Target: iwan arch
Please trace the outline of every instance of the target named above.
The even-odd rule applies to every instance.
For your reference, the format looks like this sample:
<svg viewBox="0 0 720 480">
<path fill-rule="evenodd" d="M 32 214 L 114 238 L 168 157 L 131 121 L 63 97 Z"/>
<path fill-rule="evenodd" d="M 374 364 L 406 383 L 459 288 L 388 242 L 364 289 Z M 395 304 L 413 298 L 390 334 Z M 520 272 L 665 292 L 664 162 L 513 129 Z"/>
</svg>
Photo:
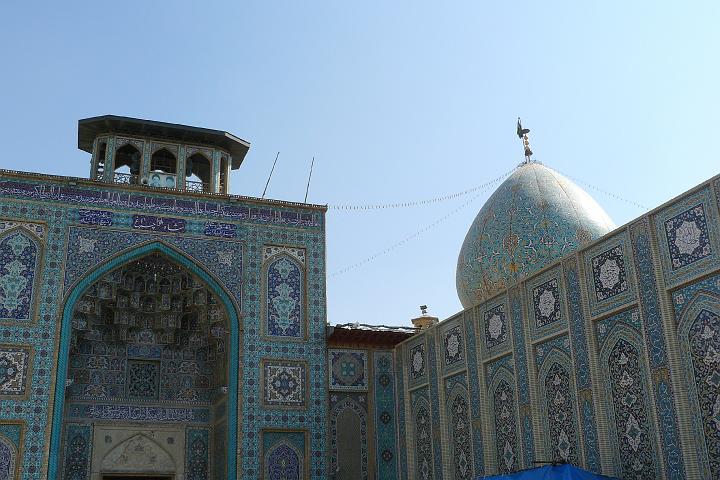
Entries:
<svg viewBox="0 0 720 480">
<path fill-rule="evenodd" d="M 217 441 L 213 460 L 215 476 L 232 476 L 236 469 L 235 458 L 228 458 L 226 452 L 236 450 L 237 428 L 238 379 L 242 370 L 238 364 L 239 306 L 211 274 L 176 248 L 161 241 L 153 241 L 133 247 L 101 262 L 71 288 L 64 307 L 53 425 L 53 444 L 60 445 L 60 431 L 66 431 L 66 452 L 51 451 L 50 478 L 54 476 L 53 465 L 72 465 L 71 455 L 93 448 L 89 469 L 91 479 L 143 475 L 182 479 L 196 471 L 210 469 L 208 444 Z M 97 416 L 90 443 L 81 430 L 88 428 L 77 420 L 77 416 Z M 178 415 L 197 428 L 170 427 L 163 421 Z M 150 412 L 158 423 L 133 423 L 134 410 L 145 419 Z M 181 408 L 188 406 L 210 405 L 210 414 Z M 105 398 L 122 401 L 122 408 L 106 403 Z M 63 370 L 74 380 L 67 383 Z"/>
<path fill-rule="evenodd" d="M 0 170 L 0 479 L 278 479 L 462 479 L 531 467 L 535 461 L 560 460 L 622 478 L 716 478 L 720 473 L 720 179 L 716 176 L 623 227 L 615 227 L 596 202 L 566 178 L 527 158 L 492 195 L 470 228 L 458 259 L 457 287 L 465 310 L 441 322 L 425 314 L 413 320 L 417 328 L 327 324 L 324 206 L 228 195 L 231 173 L 242 165 L 250 144 L 227 132 L 116 116 L 102 116 L 79 121 L 78 145 L 92 156 L 89 179 Z"/>
</svg>

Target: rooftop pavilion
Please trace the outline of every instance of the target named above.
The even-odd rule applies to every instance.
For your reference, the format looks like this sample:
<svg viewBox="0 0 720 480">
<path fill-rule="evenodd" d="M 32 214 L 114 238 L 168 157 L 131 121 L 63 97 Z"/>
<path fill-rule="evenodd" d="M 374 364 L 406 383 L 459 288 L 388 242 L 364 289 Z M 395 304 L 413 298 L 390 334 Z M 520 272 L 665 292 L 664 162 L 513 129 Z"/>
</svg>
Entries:
<svg viewBox="0 0 720 480">
<path fill-rule="evenodd" d="M 134 185 L 146 185 L 163 188 L 170 188 L 194 192 L 227 194 L 229 190 L 229 174 L 240 167 L 250 147 L 249 143 L 227 132 L 190 126 L 111 115 L 106 115 L 78 120 L 78 148 L 92 154 L 90 178 L 98 181 Z"/>
</svg>

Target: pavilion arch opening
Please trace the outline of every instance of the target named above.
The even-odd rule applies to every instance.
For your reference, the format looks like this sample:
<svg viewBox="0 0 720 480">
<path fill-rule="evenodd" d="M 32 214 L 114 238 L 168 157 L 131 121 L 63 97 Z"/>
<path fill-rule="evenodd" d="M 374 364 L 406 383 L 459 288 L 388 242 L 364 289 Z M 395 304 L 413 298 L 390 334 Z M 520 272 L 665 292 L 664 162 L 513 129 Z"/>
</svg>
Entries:
<svg viewBox="0 0 720 480">
<path fill-rule="evenodd" d="M 127 143 L 116 150 L 114 162 L 114 183 L 120 183 L 137 184 L 141 165 L 141 153 L 134 145 Z"/>
<path fill-rule="evenodd" d="M 72 472 L 87 471 L 91 480 L 126 474 L 150 477 L 171 474 L 182 478 L 193 470 L 194 478 L 210 478 L 209 465 L 227 465 L 226 448 L 213 448 L 214 430 L 228 432 L 228 400 L 231 316 L 217 292 L 192 272 L 160 251 L 153 251 L 102 275 L 84 289 L 73 306 L 63 415 L 62 478 L 74 478 Z M 109 468 L 115 448 L 133 438 L 151 450 L 159 448 L 169 456 L 164 469 L 154 471 L 150 464 L 141 471 L 129 469 L 115 462 L 115 468 Z M 78 443 L 92 444 L 92 448 L 85 448 Z M 166 466 L 172 463 L 174 471 L 170 472 Z"/>
<path fill-rule="evenodd" d="M 210 191 L 211 187 L 212 173 L 212 168 L 210 160 L 207 157 L 200 153 L 195 153 L 186 160 L 186 189 L 191 191 L 206 192 Z"/>
</svg>

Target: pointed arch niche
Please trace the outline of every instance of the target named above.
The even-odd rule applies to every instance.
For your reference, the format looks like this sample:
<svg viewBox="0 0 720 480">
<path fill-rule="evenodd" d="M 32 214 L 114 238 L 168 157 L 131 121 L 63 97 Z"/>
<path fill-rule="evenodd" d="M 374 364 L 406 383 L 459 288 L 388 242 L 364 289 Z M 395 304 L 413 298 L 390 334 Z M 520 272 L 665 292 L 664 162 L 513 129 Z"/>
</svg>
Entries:
<svg viewBox="0 0 720 480">
<path fill-rule="evenodd" d="M 470 426 L 470 406 L 469 397 L 467 389 L 463 384 L 458 383 L 451 388 L 446 401 L 448 429 L 453 465 L 453 478 L 457 480 L 469 479 L 473 477 L 473 465 Z"/>
<path fill-rule="evenodd" d="M 433 478 L 433 442 L 430 411 L 430 406 L 427 400 L 425 389 L 421 392 L 416 392 L 414 397 L 411 402 L 412 407 L 414 438 L 414 466 L 416 478 L 423 480 L 428 480 Z"/>
<path fill-rule="evenodd" d="M 495 460 L 499 473 L 508 473 L 518 470 L 520 465 L 518 431 L 518 426 L 514 375 L 507 367 L 502 366 L 494 374 L 490 385 L 489 394 L 492 399 L 491 403 L 494 421 Z"/>
<path fill-rule="evenodd" d="M 262 281 L 262 332 L 265 337 L 274 340 L 299 341 L 305 339 L 308 331 L 306 314 L 307 310 L 306 260 L 304 249 L 292 247 L 265 245 L 263 252 Z"/>
<path fill-rule="evenodd" d="M 685 310 L 679 321 L 678 332 L 684 367 L 689 401 L 692 411 L 693 426 L 702 476 L 706 478 L 720 478 L 720 373 L 717 368 L 717 359 L 720 355 L 720 295 L 708 292 L 701 292 L 695 296 Z"/>
<path fill-rule="evenodd" d="M 0 221 L 0 257 L 3 261 L 0 265 L 0 276 L 4 280 L 0 284 L 0 322 L 33 321 L 35 316 L 39 283 L 42 275 L 43 241 L 44 241 L 45 227 L 39 224 L 19 223 L 8 221 Z"/>
<path fill-rule="evenodd" d="M 613 459 L 616 475 L 623 477 L 641 479 L 652 479 L 661 477 L 657 451 L 655 427 L 651 413 L 647 369 L 645 363 L 642 338 L 634 328 L 622 323 L 617 323 L 612 328 L 601 348 L 600 355 L 603 373 L 608 380 L 605 384 L 605 394 L 609 424 L 609 432 L 613 439 Z"/>
<path fill-rule="evenodd" d="M 177 435 L 168 435 L 162 448 L 172 449 L 185 444 L 184 431 L 210 431 L 218 427 L 227 434 L 222 447 L 214 450 L 207 439 L 206 450 L 210 456 L 204 464 L 223 464 L 221 471 L 234 478 L 236 470 L 236 457 L 226 453 L 236 451 L 237 438 L 238 326 L 237 310 L 230 297 L 212 276 L 187 257 L 164 243 L 152 242 L 125 252 L 104 263 L 85 277 L 69 293 L 64 308 L 54 405 L 53 428 L 48 478 L 65 478 L 60 475 L 64 425 L 86 425 L 95 444 L 116 442 L 108 424 L 123 438 L 152 428 L 179 431 Z M 173 464 L 177 475 L 182 473 L 192 452 L 185 446 Z M 101 459 L 93 455 L 91 471 L 101 473 Z M 151 448 L 151 444 L 139 437 L 137 441 Z M 215 438 L 206 432 L 201 438 Z M 203 464 L 202 459 L 194 459 L 195 464 Z"/>
<path fill-rule="evenodd" d="M 331 470 L 337 480 L 350 479 L 368 479 L 367 413 L 359 402 L 363 402 L 364 394 L 355 396 L 347 396 L 333 406 L 330 413 L 331 445 Z M 335 391 L 332 395 L 342 395 Z"/>
<path fill-rule="evenodd" d="M 554 461 L 579 464 L 581 457 L 579 448 L 577 420 L 575 411 L 576 405 L 576 398 L 571 363 L 568 355 L 554 347 L 545 357 L 539 371 L 538 382 L 541 395 L 540 407 L 542 414 L 542 423 L 544 431 L 545 458 Z"/>
</svg>

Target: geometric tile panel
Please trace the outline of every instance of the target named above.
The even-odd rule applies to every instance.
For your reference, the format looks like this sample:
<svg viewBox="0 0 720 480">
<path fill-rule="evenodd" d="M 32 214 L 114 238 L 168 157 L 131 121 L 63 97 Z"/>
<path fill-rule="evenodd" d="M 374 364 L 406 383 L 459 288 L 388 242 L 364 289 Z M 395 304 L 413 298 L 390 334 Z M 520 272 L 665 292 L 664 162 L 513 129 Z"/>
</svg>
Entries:
<svg viewBox="0 0 720 480">
<path fill-rule="evenodd" d="M 10 345 L 0 345 L 0 398 L 23 398 L 28 392 L 28 387 L 27 383 L 30 379 L 28 373 L 30 369 L 32 358 L 32 347 L 28 346 Z"/>
<path fill-rule="evenodd" d="M 617 245 L 592 258 L 592 269 L 595 288 L 595 295 L 598 301 L 603 301 L 619 294 L 627 290 L 628 284 L 622 245 Z"/>
<path fill-rule="evenodd" d="M 306 391 L 307 365 L 305 362 L 284 360 L 271 360 L 267 359 L 262 361 L 263 377 L 263 402 L 266 407 L 275 407 L 302 408 L 306 406 Z"/>
<path fill-rule="evenodd" d="M 332 390 L 367 390 L 368 386 L 368 377 L 367 372 L 368 356 L 367 351 L 361 350 L 328 349 L 329 387 Z"/>
<path fill-rule="evenodd" d="M 397 478 L 398 447 L 396 439 L 396 412 L 398 408 L 395 399 L 395 392 L 394 388 L 395 376 L 392 351 L 373 351 L 374 366 L 375 412 L 376 458 L 377 477 L 382 479 L 393 480 Z"/>
<path fill-rule="evenodd" d="M 676 270 L 691 264 L 710 255 L 711 250 L 705 213 L 703 204 L 701 203 L 667 220 L 665 224 L 666 239 L 671 260 L 672 269 Z"/>
</svg>

